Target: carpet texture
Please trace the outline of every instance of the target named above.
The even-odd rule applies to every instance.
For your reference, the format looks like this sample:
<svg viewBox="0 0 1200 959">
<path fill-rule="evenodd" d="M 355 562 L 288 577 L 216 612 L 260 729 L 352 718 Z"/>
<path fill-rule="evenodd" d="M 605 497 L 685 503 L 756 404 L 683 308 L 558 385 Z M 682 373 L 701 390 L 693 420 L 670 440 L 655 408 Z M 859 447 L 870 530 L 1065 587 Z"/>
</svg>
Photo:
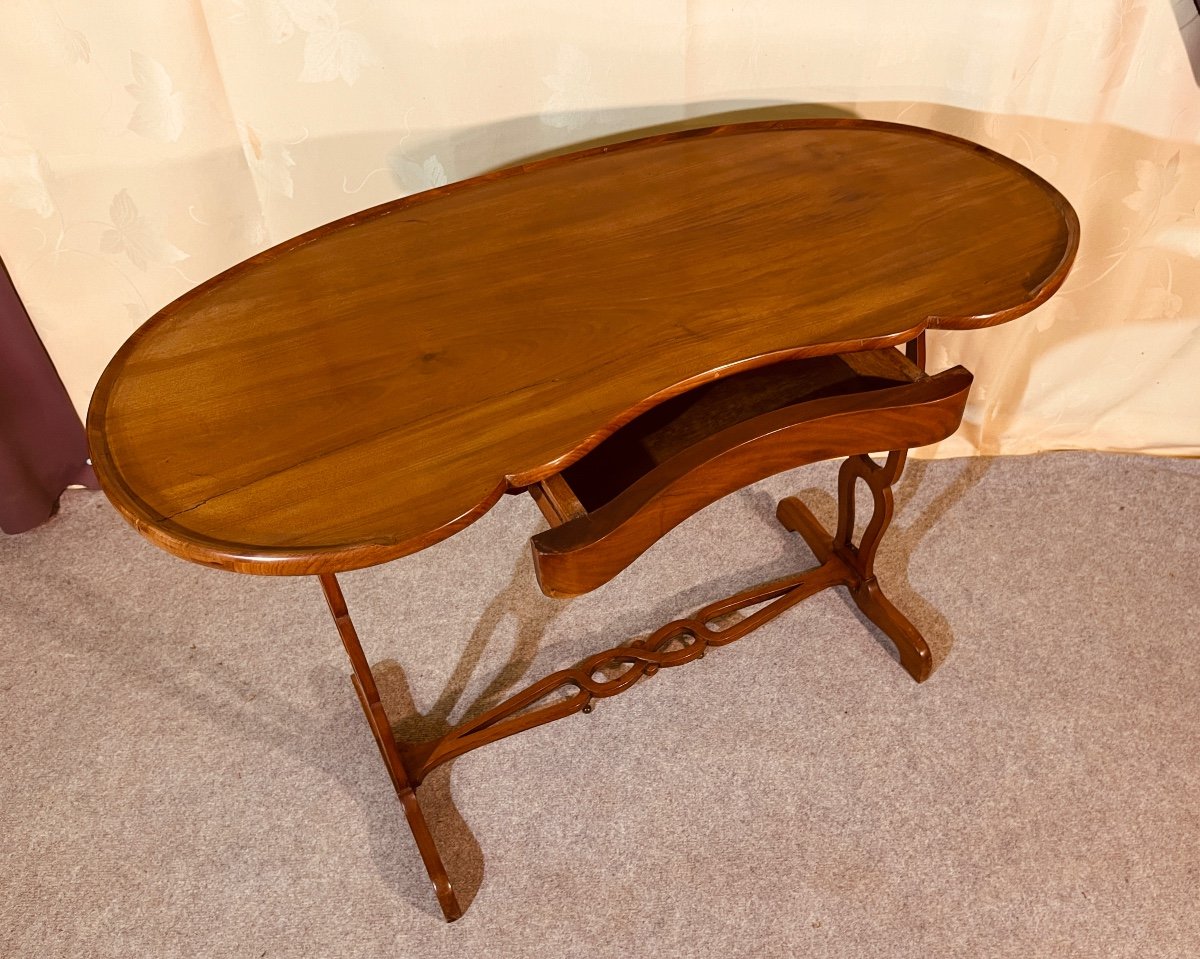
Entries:
<svg viewBox="0 0 1200 959">
<path fill-rule="evenodd" d="M 1063 452 L 1027 458 L 914 462 L 899 486 L 897 520 L 879 556 L 880 582 L 935 647 L 936 673 L 919 687 L 897 666 L 891 647 L 838 590 L 817 595 L 749 637 L 567 719 L 478 750 L 434 774 L 421 794 L 467 914 L 446 926 L 348 681 L 348 667 L 315 580 L 236 576 L 184 563 L 148 545 L 96 494 L 72 491 L 47 526 L 0 543 L 0 957 L 755 957 L 1193 957 L 1200 945 L 1200 462 Z M 533 578 L 525 540 L 544 524 L 530 500 L 511 497 L 465 532 L 417 556 L 342 578 L 347 600 L 398 727 L 428 733 L 475 713 L 545 674 L 755 582 L 813 564 L 802 542 L 774 522 L 774 502 L 797 492 L 828 521 L 836 463 L 786 473 L 728 498 L 689 520 L 611 584 L 572 602 L 542 597 Z"/>
</svg>

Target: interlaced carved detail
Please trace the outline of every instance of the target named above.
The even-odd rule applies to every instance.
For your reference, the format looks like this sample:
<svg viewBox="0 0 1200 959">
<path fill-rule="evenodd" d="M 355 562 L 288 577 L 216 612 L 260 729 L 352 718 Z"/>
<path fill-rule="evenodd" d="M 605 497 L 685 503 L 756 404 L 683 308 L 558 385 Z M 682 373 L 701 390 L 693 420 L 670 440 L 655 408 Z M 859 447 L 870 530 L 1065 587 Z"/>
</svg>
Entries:
<svg viewBox="0 0 1200 959">
<path fill-rule="evenodd" d="M 490 710 L 466 722 L 436 740 L 410 745 L 404 750 L 405 765 L 415 785 L 435 767 L 480 746 L 577 712 L 591 712 L 594 700 L 614 696 L 661 669 L 683 665 L 703 656 L 708 648 L 729 645 L 814 593 L 845 582 L 848 572 L 840 558 L 835 557 L 821 565 L 803 573 L 765 583 L 704 607 L 694 616 L 666 624 L 650 636 L 594 654 L 573 667 L 554 672 Z M 764 603 L 768 604 L 723 628 L 716 623 L 743 610 Z M 570 687 L 576 692 L 549 705 L 536 706 L 543 700 Z"/>
<path fill-rule="evenodd" d="M 615 696 L 662 669 L 683 665 L 703 656 L 708 648 L 731 644 L 808 597 L 829 587 L 844 585 L 859 608 L 895 642 L 903 667 L 920 682 L 931 673 L 930 651 L 922 636 L 882 593 L 874 576 L 874 557 L 893 512 L 892 487 L 903 469 L 907 453 L 893 450 L 882 465 L 864 455 L 847 458 L 839 473 L 839 519 L 832 535 L 800 500 L 788 497 L 779 504 L 778 517 L 785 527 L 802 535 L 821 565 L 798 574 L 762 584 L 705 606 L 693 616 L 668 623 L 649 636 L 591 655 L 575 666 L 552 673 L 489 710 L 434 739 L 417 743 L 397 741 L 335 576 L 322 573 L 321 583 L 354 671 L 354 685 L 448 922 L 463 914 L 414 790 L 434 768 L 481 746 L 578 712 L 590 712 L 595 700 Z M 872 490 L 874 511 L 857 545 L 853 541 L 855 522 L 855 488 L 860 478 Z"/>
</svg>

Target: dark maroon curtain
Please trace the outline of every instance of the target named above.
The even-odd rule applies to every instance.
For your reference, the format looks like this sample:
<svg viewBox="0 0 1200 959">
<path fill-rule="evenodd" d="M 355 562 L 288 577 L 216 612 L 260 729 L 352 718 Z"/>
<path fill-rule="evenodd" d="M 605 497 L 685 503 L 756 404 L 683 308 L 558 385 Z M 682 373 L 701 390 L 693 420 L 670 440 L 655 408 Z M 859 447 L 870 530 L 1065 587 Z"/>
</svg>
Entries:
<svg viewBox="0 0 1200 959">
<path fill-rule="evenodd" d="M 88 452 L 84 430 L 53 365 L 32 324 L 4 266 L 0 260 L 0 528 L 6 533 L 21 533 L 45 521 L 52 514 L 62 491 L 70 484 L 80 484 L 96 488 L 95 476 L 87 462 Z"/>
</svg>

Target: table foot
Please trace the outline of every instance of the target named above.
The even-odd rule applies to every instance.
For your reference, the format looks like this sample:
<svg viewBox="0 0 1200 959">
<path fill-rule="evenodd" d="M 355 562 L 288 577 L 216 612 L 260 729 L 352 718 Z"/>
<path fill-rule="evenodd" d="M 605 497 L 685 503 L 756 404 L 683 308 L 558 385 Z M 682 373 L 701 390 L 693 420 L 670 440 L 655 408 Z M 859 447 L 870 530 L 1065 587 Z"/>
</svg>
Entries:
<svg viewBox="0 0 1200 959">
<path fill-rule="evenodd" d="M 902 667 L 919 683 L 927 680 L 932 670 L 932 657 L 930 648 L 923 636 L 911 622 L 893 605 L 880 588 L 876 579 L 872 578 L 856 589 L 851 588 L 851 596 L 862 613 L 892 640 L 900 657 Z"/>
<path fill-rule="evenodd" d="M 839 471 L 839 514 L 837 532 L 830 534 L 804 503 L 794 497 L 785 498 L 778 506 L 777 517 L 784 527 L 800 535 L 821 563 L 839 559 L 846 574 L 843 582 L 860 611 L 891 639 L 897 650 L 902 667 L 918 682 L 924 682 L 932 672 L 932 655 L 928 644 L 919 631 L 887 598 L 875 577 L 874 560 L 879 544 L 891 521 L 894 510 L 892 490 L 904 467 L 907 451 L 892 451 L 882 466 L 865 455 L 849 457 Z M 874 511 L 858 544 L 852 543 L 855 521 L 855 488 L 861 478 L 873 494 Z"/>
</svg>

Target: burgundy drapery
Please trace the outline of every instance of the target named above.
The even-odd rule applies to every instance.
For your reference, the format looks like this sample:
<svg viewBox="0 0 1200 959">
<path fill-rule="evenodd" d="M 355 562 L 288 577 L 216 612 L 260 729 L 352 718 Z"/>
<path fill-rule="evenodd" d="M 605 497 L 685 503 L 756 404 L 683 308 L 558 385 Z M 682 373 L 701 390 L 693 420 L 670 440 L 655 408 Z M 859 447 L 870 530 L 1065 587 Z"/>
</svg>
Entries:
<svg viewBox="0 0 1200 959">
<path fill-rule="evenodd" d="M 87 462 L 88 452 L 84 430 L 65 389 L 13 285 L 4 264 L 0 260 L 0 529 L 7 533 L 21 533 L 45 521 L 52 514 L 60 494 L 68 485 L 80 484 L 96 488 L 95 476 Z"/>
</svg>

